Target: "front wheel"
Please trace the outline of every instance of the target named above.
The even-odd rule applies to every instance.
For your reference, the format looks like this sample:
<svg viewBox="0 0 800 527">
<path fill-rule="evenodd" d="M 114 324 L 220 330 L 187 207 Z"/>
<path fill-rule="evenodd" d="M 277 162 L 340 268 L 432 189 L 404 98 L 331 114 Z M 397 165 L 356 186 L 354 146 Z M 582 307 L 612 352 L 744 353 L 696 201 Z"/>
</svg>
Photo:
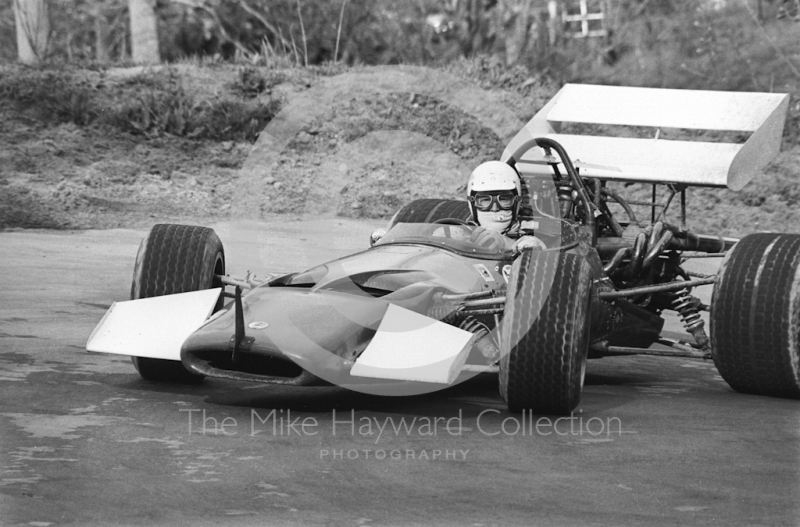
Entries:
<svg viewBox="0 0 800 527">
<path fill-rule="evenodd" d="M 733 247 L 722 265 L 711 302 L 710 325 L 711 342 L 714 361 L 722 377 L 734 390 L 744 393 L 796 399 L 800 398 L 800 235 L 792 234 L 758 233 L 746 236 Z"/>
<path fill-rule="evenodd" d="M 508 288 L 501 335 L 500 392 L 512 413 L 526 410 L 545 415 L 569 415 L 579 404 L 583 385 L 589 344 L 591 277 L 588 262 L 579 255 L 556 252 L 524 251 L 513 264 Z"/>
<path fill-rule="evenodd" d="M 209 289 L 215 286 L 215 275 L 225 275 L 224 249 L 220 240 L 212 229 L 203 227 L 165 224 L 154 225 L 140 245 L 136 260 L 131 291 L 131 300 Z M 132 357 L 133 363 L 142 378 L 155 381 L 185 383 L 200 383 L 205 377 L 189 371 L 178 361 L 138 357 Z M 214 310 L 222 308 L 222 296 Z"/>
</svg>

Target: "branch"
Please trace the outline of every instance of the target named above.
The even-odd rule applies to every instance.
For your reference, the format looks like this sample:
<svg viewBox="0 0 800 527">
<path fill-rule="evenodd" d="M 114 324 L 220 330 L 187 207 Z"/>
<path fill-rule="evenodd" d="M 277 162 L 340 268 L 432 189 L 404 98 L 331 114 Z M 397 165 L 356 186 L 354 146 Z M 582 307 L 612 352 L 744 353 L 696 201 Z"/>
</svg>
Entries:
<svg viewBox="0 0 800 527">
<path fill-rule="evenodd" d="M 293 32 L 290 33 L 292 47 L 294 52 L 295 60 L 295 64 L 299 66 L 298 52 L 293 35 Z"/>
<path fill-rule="evenodd" d="M 289 43 L 285 40 L 279 30 L 274 26 L 260 13 L 251 6 L 244 0 L 237 0 L 238 4 L 249 14 L 258 20 L 267 30 L 271 32 L 276 39 L 280 40 L 283 47 L 288 47 Z"/>
<path fill-rule="evenodd" d="M 221 36 L 227 41 L 231 42 L 243 55 L 247 56 L 251 55 L 251 51 L 249 50 L 237 40 L 233 38 L 228 34 L 215 10 L 213 8 L 209 7 L 203 2 L 196 0 L 172 0 L 173 2 L 194 8 L 202 10 L 210 15 L 214 20 L 219 29 Z"/>
<path fill-rule="evenodd" d="M 305 67 L 308 67 L 308 58 L 307 41 L 300 4 L 300 0 L 297 0 L 297 9 L 300 23 L 302 39 L 303 39 L 304 59 Z"/>
<path fill-rule="evenodd" d="M 347 0 L 343 0 L 341 9 L 337 31 L 337 35 L 334 56 L 334 63 L 338 62 L 338 56 L 343 20 Z"/>
</svg>

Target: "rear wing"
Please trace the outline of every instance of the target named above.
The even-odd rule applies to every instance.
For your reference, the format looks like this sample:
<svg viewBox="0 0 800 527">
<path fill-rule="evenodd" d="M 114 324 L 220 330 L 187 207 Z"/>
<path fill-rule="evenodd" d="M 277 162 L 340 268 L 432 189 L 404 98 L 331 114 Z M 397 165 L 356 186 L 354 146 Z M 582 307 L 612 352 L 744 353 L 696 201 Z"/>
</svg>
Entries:
<svg viewBox="0 0 800 527">
<path fill-rule="evenodd" d="M 769 164 L 779 152 L 789 100 L 788 94 L 683 90 L 572 84 L 566 84 L 510 142 L 502 156 L 505 161 L 527 140 L 537 137 L 548 137 L 562 144 L 585 177 L 653 183 L 671 183 L 740 189 Z M 560 133 L 563 123 L 580 123 L 654 128 L 652 139 L 564 134 Z M 749 133 L 749 138 L 743 143 L 672 140 L 659 138 L 660 128 L 711 131 L 725 131 Z M 535 148 L 523 155 L 517 166 L 523 174 L 550 174 L 541 149 Z"/>
</svg>

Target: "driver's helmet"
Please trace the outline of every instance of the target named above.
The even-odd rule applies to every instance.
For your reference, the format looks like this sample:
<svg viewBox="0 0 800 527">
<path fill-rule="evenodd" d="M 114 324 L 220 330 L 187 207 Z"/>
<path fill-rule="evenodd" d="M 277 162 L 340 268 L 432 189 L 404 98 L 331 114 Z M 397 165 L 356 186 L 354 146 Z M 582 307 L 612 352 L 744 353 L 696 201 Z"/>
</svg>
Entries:
<svg viewBox="0 0 800 527">
<path fill-rule="evenodd" d="M 499 161 L 491 161 L 480 164 L 470 175 L 467 185 L 467 195 L 473 219 L 480 226 L 503 233 L 507 232 L 517 219 L 521 193 L 520 177 L 515 169 L 507 163 Z"/>
</svg>

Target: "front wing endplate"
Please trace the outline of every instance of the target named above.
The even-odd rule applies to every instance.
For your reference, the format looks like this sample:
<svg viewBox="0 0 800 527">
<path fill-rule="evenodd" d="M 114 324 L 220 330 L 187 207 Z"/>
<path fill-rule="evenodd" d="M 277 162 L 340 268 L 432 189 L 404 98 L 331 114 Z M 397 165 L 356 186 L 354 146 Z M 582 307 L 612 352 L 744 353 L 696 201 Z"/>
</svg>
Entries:
<svg viewBox="0 0 800 527">
<path fill-rule="evenodd" d="M 207 320 L 218 300 L 222 288 L 220 288 L 113 303 L 87 341 L 86 349 L 91 352 L 100 352 L 133 356 L 180 361 L 181 344 Z"/>
</svg>

